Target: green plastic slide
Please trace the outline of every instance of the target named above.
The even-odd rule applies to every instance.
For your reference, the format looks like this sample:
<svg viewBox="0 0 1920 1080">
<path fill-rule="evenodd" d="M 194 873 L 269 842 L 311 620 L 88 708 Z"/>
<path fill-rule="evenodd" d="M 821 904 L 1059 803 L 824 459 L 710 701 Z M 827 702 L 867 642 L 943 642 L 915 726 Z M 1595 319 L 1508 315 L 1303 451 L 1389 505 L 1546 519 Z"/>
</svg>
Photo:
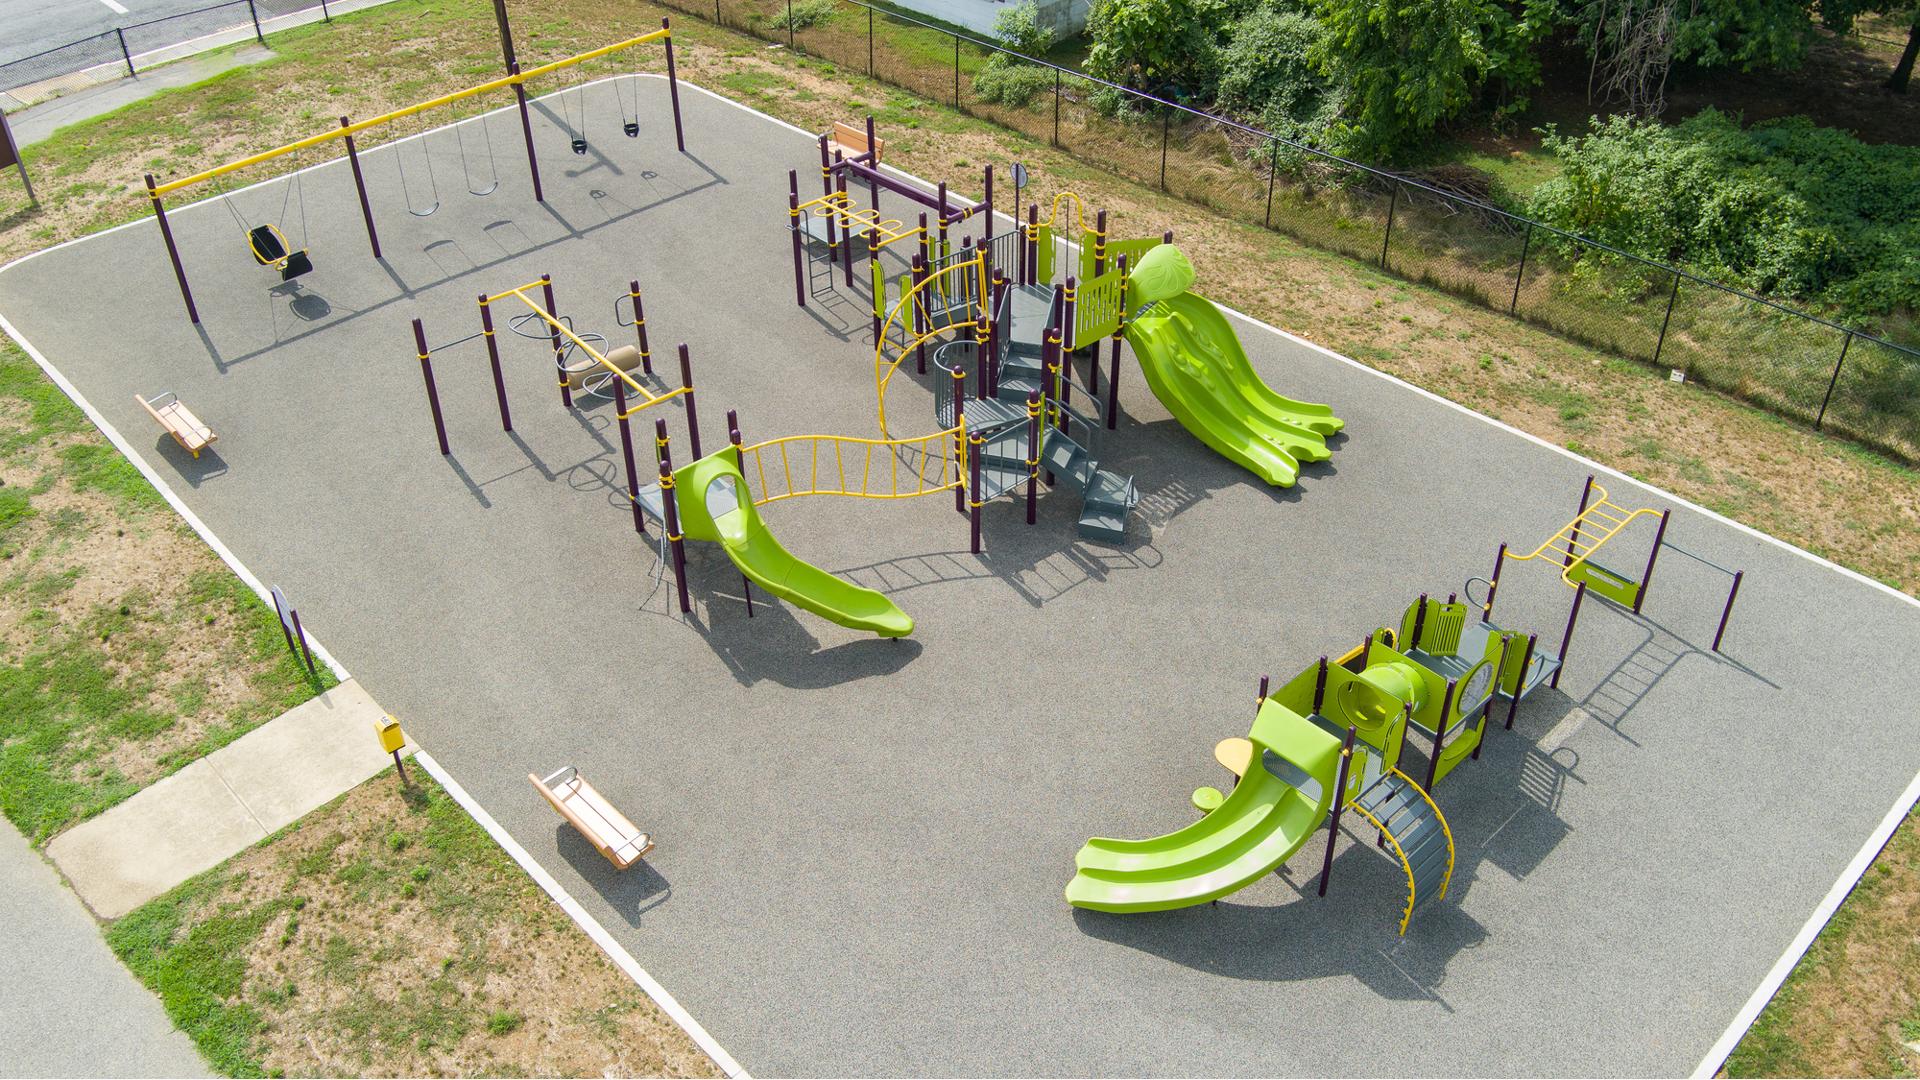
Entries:
<svg viewBox="0 0 1920 1080">
<path fill-rule="evenodd" d="M 1237 891 L 1269 873 L 1296 853 L 1328 819 L 1342 742 L 1271 697 L 1263 705 L 1249 735 L 1255 751 L 1251 768 L 1220 806 L 1186 828 L 1159 838 L 1135 841 L 1097 838 L 1088 841 L 1076 857 L 1077 872 L 1064 891 L 1067 902 L 1076 907 L 1120 913 L 1168 910 L 1205 903 Z M 1279 774 L 1267 758 L 1268 751 L 1285 762 L 1278 769 L 1296 780 L 1311 779 L 1316 790 L 1309 792 Z"/>
<path fill-rule="evenodd" d="M 1296 482 L 1300 461 L 1323 461 L 1331 455 L 1324 440 L 1345 426 L 1326 405 L 1297 401 L 1275 392 L 1258 377 L 1230 323 L 1210 300 L 1186 291 L 1194 279 L 1191 265 L 1175 246 L 1163 245 L 1147 253 L 1129 277 L 1132 299 L 1154 302 L 1126 324 L 1126 336 L 1155 395 L 1183 425 L 1206 445 L 1276 486 L 1289 487 Z"/>
<path fill-rule="evenodd" d="M 840 625 L 886 637 L 905 637 L 913 632 L 913 620 L 882 593 L 850 583 L 792 555 L 773 537 L 754 507 L 731 449 L 725 449 L 674 471 L 681 530 L 687 539 L 716 541 L 749 581 L 775 596 Z"/>
</svg>

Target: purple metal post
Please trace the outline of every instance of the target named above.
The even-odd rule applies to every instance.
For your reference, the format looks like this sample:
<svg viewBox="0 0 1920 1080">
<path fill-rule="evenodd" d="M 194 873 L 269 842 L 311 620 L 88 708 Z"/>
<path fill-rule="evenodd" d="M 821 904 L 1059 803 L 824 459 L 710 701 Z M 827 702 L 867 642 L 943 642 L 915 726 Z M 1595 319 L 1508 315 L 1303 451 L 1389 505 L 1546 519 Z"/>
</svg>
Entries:
<svg viewBox="0 0 1920 1080">
<path fill-rule="evenodd" d="M 483 338 L 486 344 L 491 371 L 496 391 L 496 396 L 504 432 L 513 431 L 501 362 L 488 298 L 481 293 L 479 301 Z"/>
<path fill-rule="evenodd" d="M 844 272 L 845 285 L 849 288 L 853 287 L 853 273 L 852 268 L 854 235 L 850 222 L 843 232 L 845 241 L 841 250 L 841 261 Z M 847 186 L 846 171 L 837 172 L 835 183 L 835 190 L 840 197 L 839 204 L 843 207 L 850 207 L 850 201 L 846 197 Z M 835 161 L 838 165 L 845 156 L 836 150 Z"/>
<path fill-rule="evenodd" d="M 789 170 L 789 213 L 796 300 L 799 307 L 806 308 L 806 300 L 803 267 L 803 240 L 801 233 L 799 202 L 797 184 L 797 170 Z"/>
<path fill-rule="evenodd" d="M 516 80 L 520 73 L 517 60 L 510 60 L 507 65 L 509 74 L 516 77 L 513 87 L 523 132 L 523 137 L 528 157 L 532 189 L 536 202 L 544 202 L 542 186 L 538 168 L 536 146 L 532 131 L 527 97 L 522 83 Z"/>
<path fill-rule="evenodd" d="M 674 50 L 669 18 L 663 17 L 661 23 L 662 29 L 668 31 L 668 36 L 665 40 L 665 53 L 671 110 L 673 115 L 677 151 L 686 153 L 684 139 L 682 117 L 677 85 L 677 75 Z"/>
<path fill-rule="evenodd" d="M 1438 764 L 1445 742 L 1445 733 L 1453 707 L 1458 685 L 1457 680 L 1449 680 L 1443 699 L 1443 704 L 1435 728 L 1429 770 L 1425 787 L 1430 794 L 1437 782 Z"/>
<path fill-rule="evenodd" d="M 960 469 L 966 451 L 964 411 L 966 394 L 964 369 L 956 364 L 952 373 L 953 380 L 954 422 L 956 430 L 954 447 L 956 471 Z M 963 487 L 956 487 L 955 507 L 957 511 L 964 514 L 968 511 L 965 504 L 966 493 Z"/>
<path fill-rule="evenodd" d="M 883 302 L 885 294 L 884 281 L 878 271 L 880 262 L 879 249 L 880 240 L 877 226 L 870 226 L 867 236 L 868 242 L 869 266 L 868 280 L 874 284 L 874 298 L 873 333 L 876 343 L 880 341 L 883 328 Z"/>
<path fill-rule="evenodd" d="M 1263 674 L 1260 678 L 1258 691 L 1256 699 L 1256 717 L 1268 696 L 1270 685 L 1270 676 Z"/>
<path fill-rule="evenodd" d="M 1720 653 L 1720 645 L 1736 598 L 1744 576 L 1744 570 L 1734 573 L 1728 597 L 1721 616 L 1711 648 L 1713 652 Z"/>
<path fill-rule="evenodd" d="M 1033 525 L 1036 521 L 1036 508 L 1038 477 L 1038 463 L 1041 408 L 1041 395 L 1039 390 L 1030 390 L 1027 398 L 1028 430 L 1026 463 L 1028 470 L 1026 501 L 1026 524 Z"/>
<path fill-rule="evenodd" d="M 1028 210 L 1028 226 L 1025 245 L 1025 265 L 1023 265 L 1023 284 L 1038 284 L 1038 203 L 1030 203 Z"/>
<path fill-rule="evenodd" d="M 1526 674 L 1537 649 L 1538 633 L 1528 636 L 1513 694 L 1511 695 L 1509 711 L 1505 723 L 1505 729 L 1512 730 L 1520 698 L 1524 688 Z"/>
<path fill-rule="evenodd" d="M 1318 889 L 1318 896 L 1325 897 L 1328 887 L 1341 814 L 1343 810 L 1348 777 L 1355 738 L 1357 733 L 1355 728 L 1349 726 L 1344 740 L 1334 795 L 1334 801 L 1328 824 L 1329 835 L 1323 859 L 1323 866 Z M 1256 764 L 1250 761 L 1249 768 Z"/>
<path fill-rule="evenodd" d="M 1560 677 L 1564 669 L 1564 662 L 1587 586 L 1586 582 L 1582 581 L 1577 588 L 1570 610 L 1565 630 L 1558 654 L 1559 664 L 1549 682 L 1550 687 L 1557 689 Z"/>
<path fill-rule="evenodd" d="M 654 375 L 652 366 L 642 298 L 637 279 L 631 279 L 629 293 L 633 310 L 635 328 L 643 375 Z"/>
<path fill-rule="evenodd" d="M 1005 309 L 1007 291 L 1010 284 L 1001 269 L 995 268 L 988 311 L 988 355 L 987 382 L 983 396 L 998 398 L 1000 365 L 1000 360 L 1005 344 L 1001 338 L 1001 322 L 994 314 Z"/>
<path fill-rule="evenodd" d="M 1650 585 L 1652 575 L 1670 518 L 1671 510 L 1662 510 L 1660 519 L 1642 578 L 1637 588 L 1632 609 L 1635 614 L 1640 612 Z"/>
<path fill-rule="evenodd" d="M 1576 516 L 1570 528 L 1569 537 L 1569 544 L 1564 566 L 1571 567 L 1576 560 L 1574 549 L 1578 546 L 1581 533 L 1579 525 L 1580 519 L 1588 505 L 1594 481 L 1593 475 L 1589 474 L 1586 479 Z"/>
<path fill-rule="evenodd" d="M 682 382 L 685 393 L 686 406 L 685 410 L 688 429 L 690 450 L 693 460 L 699 460 L 702 456 L 694 389 L 691 373 L 688 345 L 683 342 L 678 345 L 678 357 Z"/>
<path fill-rule="evenodd" d="M 1428 594 L 1423 593 L 1419 595 L 1415 612 L 1415 619 L 1408 642 L 1403 643 L 1408 650 L 1419 648 L 1424 626 L 1428 598 Z"/>
<path fill-rule="evenodd" d="M 297 639 L 310 677 L 318 678 L 311 652 L 304 634 L 304 630 L 298 614 L 297 609 L 289 609 L 289 614 L 293 623 L 293 636 Z"/>
<path fill-rule="evenodd" d="M 1120 348 L 1127 320 L 1128 302 L 1127 255 L 1121 254 L 1116 261 L 1116 267 L 1120 276 L 1118 304 L 1118 318 L 1112 338 L 1109 369 L 1108 395 L 1105 420 L 1107 429 L 1112 430 L 1117 426 L 1118 389 L 1120 370 Z M 1097 348 L 1095 361 L 1097 365 Z"/>
<path fill-rule="evenodd" d="M 1317 715 L 1322 713 L 1329 669 L 1329 658 L 1323 654 L 1318 661 L 1312 708 L 1312 712 Z"/>
<path fill-rule="evenodd" d="M 829 146 L 827 134 L 822 133 L 818 138 L 821 162 L 820 170 L 824 197 L 830 197 L 834 194 L 834 161 Z M 827 263 L 830 270 L 838 264 L 838 237 L 839 233 L 837 218 L 834 213 L 832 200 L 828 198 L 828 211 L 825 216 L 825 231 L 828 248 Z"/>
<path fill-rule="evenodd" d="M 421 364 L 428 400 L 440 451 L 445 457 L 451 453 L 446 432 L 422 322 L 418 317 L 412 323 L 417 349 L 417 354 Z"/>
<path fill-rule="evenodd" d="M 726 417 L 730 445 L 734 449 L 736 457 L 736 467 L 741 470 L 743 486 L 742 498 L 748 497 L 744 489 L 744 452 L 743 441 L 738 422 L 737 410 L 728 410 Z M 753 603 L 751 593 L 751 581 L 743 571 L 742 576 L 743 595 L 748 617 L 754 618 Z"/>
<path fill-rule="evenodd" d="M 156 181 L 151 173 L 145 175 L 145 182 L 154 213 L 191 322 L 197 325 L 200 321 L 178 250 L 166 216 L 162 201 L 156 190 Z"/>
<path fill-rule="evenodd" d="M 982 248 L 990 248 L 993 231 L 993 219 L 992 200 L 994 168 L 989 162 L 983 169 L 983 185 L 984 191 L 982 204 L 985 208 L 983 218 L 981 244 Z M 990 260 L 992 255 L 988 252 L 986 257 Z"/>
<path fill-rule="evenodd" d="M 381 258 L 381 249 L 359 160 L 355 141 L 352 135 L 348 134 L 344 138 L 352 176 L 354 181 L 373 256 L 377 259 Z M 350 127 L 349 118 L 341 115 L 339 122 L 342 128 Z"/>
<path fill-rule="evenodd" d="M 644 515 L 638 497 L 637 469 L 631 434 L 623 379 L 615 378 L 611 380 L 613 387 L 613 396 L 631 507 L 636 532 L 645 536 Z"/>
<path fill-rule="evenodd" d="M 918 374 L 926 374 L 926 348 L 924 339 L 928 329 L 923 286 L 927 279 L 928 271 L 928 262 L 923 253 L 916 253 L 911 264 L 914 328 L 917 343 L 916 370 Z M 923 247 L 926 245 L 923 231 Z"/>
<path fill-rule="evenodd" d="M 1070 274 L 1065 281 L 1063 308 L 1061 325 L 1063 348 L 1062 366 L 1070 375 L 1072 371 L 1071 362 L 1073 353 L 1081 344 L 1076 340 L 1077 278 Z M 1070 390 L 1062 398 L 1070 397 Z"/>
<path fill-rule="evenodd" d="M 565 369 L 564 352 L 557 321 L 557 309 L 550 275 L 543 275 L 540 279 L 545 307 L 545 313 L 548 317 L 549 338 L 554 357 L 557 379 L 563 406 L 570 409 L 572 405 L 568 374 Z"/>
<path fill-rule="evenodd" d="M 656 451 L 659 468 L 665 530 L 672 550 L 680 609 L 682 613 L 690 613 L 690 608 L 686 579 L 683 537 L 679 527 L 675 483 L 672 471 L 670 448 L 665 418 L 656 419 Z"/>
<path fill-rule="evenodd" d="M 866 154 L 870 158 L 875 171 L 873 176 L 869 176 L 870 204 L 876 211 L 879 205 L 878 158 L 875 148 L 877 144 L 875 121 L 872 113 L 865 116 Z"/>
<path fill-rule="evenodd" d="M 970 453 L 969 465 L 970 491 L 969 497 L 971 553 L 977 555 L 982 553 L 982 503 L 981 492 L 982 458 L 984 450 L 985 438 L 977 434 L 969 433 L 968 438 Z"/>
<path fill-rule="evenodd" d="M 1482 621 L 1490 621 L 1493 606 L 1508 545 L 1504 542 L 1499 545 L 1494 569 L 1490 578 L 1487 597 L 1482 609 Z"/>
<path fill-rule="evenodd" d="M 1096 212 L 1096 217 L 1093 272 L 1096 277 L 1105 272 L 1106 252 L 1107 219 L 1108 213 L 1106 209 L 1101 209 Z"/>
</svg>

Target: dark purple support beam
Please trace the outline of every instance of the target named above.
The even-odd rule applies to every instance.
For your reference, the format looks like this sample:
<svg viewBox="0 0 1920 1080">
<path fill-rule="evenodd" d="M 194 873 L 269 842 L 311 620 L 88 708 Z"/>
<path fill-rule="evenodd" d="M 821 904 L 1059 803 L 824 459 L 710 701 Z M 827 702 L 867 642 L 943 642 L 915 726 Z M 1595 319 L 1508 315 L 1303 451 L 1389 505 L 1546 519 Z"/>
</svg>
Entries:
<svg viewBox="0 0 1920 1080">
<path fill-rule="evenodd" d="M 544 202 L 543 190 L 538 167 L 536 146 L 532 132 L 528 101 L 523 84 L 516 81 L 513 86 L 528 159 L 533 193 L 536 202 Z M 507 66 L 510 74 L 516 76 L 520 73 L 517 61 L 510 60 Z"/>
<path fill-rule="evenodd" d="M 1256 700 L 1256 718 L 1269 694 L 1271 675 L 1261 675 Z"/>
<path fill-rule="evenodd" d="M 880 237 L 877 227 L 870 227 L 867 235 L 868 243 L 869 265 L 868 281 L 876 283 L 874 291 L 874 313 L 872 319 L 873 334 L 877 345 L 881 339 L 883 324 L 883 299 L 885 295 L 884 280 L 878 272 L 880 260 L 879 251 Z"/>
<path fill-rule="evenodd" d="M 1028 428 L 1027 435 L 1027 463 L 1028 473 L 1026 499 L 1026 524 L 1033 525 L 1036 521 L 1036 511 L 1041 414 L 1042 409 L 1040 390 L 1030 390 L 1027 399 Z"/>
<path fill-rule="evenodd" d="M 728 410 L 726 417 L 729 442 L 735 454 L 736 468 L 741 469 L 743 486 L 741 497 L 750 500 L 750 496 L 744 489 L 744 445 L 738 421 L 737 410 Z M 748 617 L 754 618 L 751 580 L 742 572 L 743 596 Z"/>
<path fill-rule="evenodd" d="M 640 354 L 642 372 L 646 375 L 653 374 L 642 296 L 636 279 L 631 279 L 629 285 L 629 294 L 633 311 L 638 350 Z"/>
<path fill-rule="evenodd" d="M 1325 897 L 1328 888 L 1341 815 L 1344 808 L 1345 795 L 1353 750 L 1353 746 L 1357 733 L 1355 728 L 1349 726 L 1344 740 L 1334 795 L 1333 807 L 1329 816 L 1328 835 L 1318 889 L 1318 896 Z M 1255 764 L 1250 761 L 1249 768 Z"/>
<path fill-rule="evenodd" d="M 982 459 L 984 452 L 985 438 L 979 435 L 968 433 L 970 491 L 969 496 L 971 553 L 977 555 L 982 553 Z"/>
<path fill-rule="evenodd" d="M 1070 274 L 1065 281 L 1062 319 L 1061 323 L 1063 350 L 1063 368 L 1071 373 L 1071 362 L 1072 352 L 1081 344 L 1076 340 L 1077 278 Z"/>
<path fill-rule="evenodd" d="M 1635 614 L 1640 613 L 1651 583 L 1653 573 L 1664 539 L 1664 534 L 1667 529 L 1671 514 L 1671 509 L 1662 511 L 1654 539 L 1641 580 L 1635 594 L 1635 598 L 1632 609 Z"/>
<path fill-rule="evenodd" d="M 371 209 L 369 195 L 365 184 L 354 138 L 349 134 L 344 137 L 351 174 L 354 181 L 373 257 L 377 259 L 381 258 L 381 249 Z M 341 115 L 338 119 L 342 129 L 350 126 L 349 118 Z"/>
<path fill-rule="evenodd" d="M 844 273 L 845 285 L 850 289 L 853 285 L 853 233 L 850 221 L 843 231 L 843 243 L 840 250 L 841 263 Z M 835 190 L 840 197 L 840 206 L 850 206 L 850 200 L 846 198 L 847 190 L 847 180 L 845 172 L 837 173 Z M 840 160 L 841 155 L 836 151 L 836 161 Z"/>
<path fill-rule="evenodd" d="M 1001 358 L 1006 345 L 1001 336 L 1001 321 L 995 314 L 1005 309 L 1010 284 L 1002 270 L 996 267 L 988 313 L 988 356 L 987 383 L 984 396 L 998 397 Z"/>
<path fill-rule="evenodd" d="M 191 322 L 197 325 L 200 321 L 181 258 L 167 218 L 162 200 L 156 190 L 156 181 L 151 173 L 145 175 L 145 182 L 154 214 Z"/>
<path fill-rule="evenodd" d="M 911 264 L 912 291 L 914 298 L 912 307 L 915 339 L 918 343 L 916 347 L 916 372 L 923 375 L 927 372 L 924 337 L 928 329 L 928 322 L 925 307 L 925 291 L 922 287 L 928 277 L 928 261 L 924 252 L 915 254 Z M 925 246 L 925 237 L 923 231 L 923 249 Z"/>
<path fill-rule="evenodd" d="M 661 21 L 662 29 L 669 31 L 664 46 L 671 109 L 673 117 L 677 151 L 684 154 L 686 150 L 684 139 L 683 124 L 678 89 L 674 47 L 669 18 L 663 17 Z"/>
<path fill-rule="evenodd" d="M 679 527 L 676 490 L 672 469 L 670 446 L 665 418 L 656 419 L 656 451 L 659 470 L 665 528 L 672 552 L 680 610 L 683 614 L 691 611 L 687 587 L 683 535 Z"/>
<path fill-rule="evenodd" d="M 479 301 L 482 329 L 482 336 L 485 342 L 503 428 L 504 432 L 512 432 L 512 426 L 507 393 L 504 382 L 503 371 L 488 298 L 481 293 Z"/>
<path fill-rule="evenodd" d="M 420 362 L 428 400 L 440 451 L 445 456 L 450 455 L 450 450 L 428 348 L 422 322 L 418 317 L 411 321 L 416 342 L 418 358 Z"/>
<path fill-rule="evenodd" d="M 1578 586 L 1572 603 L 1558 654 L 1559 664 L 1550 680 L 1550 686 L 1557 689 L 1564 669 L 1564 664 L 1584 596 L 1587 590 L 1587 583 L 1583 581 Z"/>
<path fill-rule="evenodd" d="M 938 256 L 943 259 L 948 255 L 950 250 L 949 233 L 950 220 L 946 212 L 947 186 L 945 181 L 940 181 L 937 187 L 937 196 L 938 206 L 934 209 L 938 231 Z M 925 199 L 922 194 L 918 200 L 924 205 Z"/>
<path fill-rule="evenodd" d="M 987 399 L 989 386 L 991 326 L 988 314 L 990 303 L 983 303 L 977 306 L 974 327 L 976 366 L 975 375 L 975 394 L 978 399 Z"/>
<path fill-rule="evenodd" d="M 1021 278 L 1023 284 L 1035 284 L 1038 273 L 1038 203 L 1030 203 L 1028 209 L 1028 221 L 1023 244 L 1023 261 Z"/>
<path fill-rule="evenodd" d="M 637 468 L 630 427 L 623 380 L 615 378 L 612 382 L 614 392 L 613 397 L 621 442 L 622 454 L 634 525 L 638 534 L 645 535 L 644 515 L 638 497 Z"/>
<path fill-rule="evenodd" d="M 870 113 L 865 116 L 866 155 L 876 166 L 875 173 L 878 174 L 878 162 L 874 155 L 877 144 L 876 137 L 876 128 L 874 116 Z M 871 206 L 877 210 L 879 205 L 879 185 L 870 179 L 869 184 Z"/>
<path fill-rule="evenodd" d="M 1123 254 L 1117 259 L 1117 269 L 1120 275 L 1119 296 L 1119 316 L 1112 338 L 1105 422 L 1109 430 L 1116 429 L 1117 423 L 1121 342 L 1124 336 L 1128 310 L 1127 256 Z"/>
<path fill-rule="evenodd" d="M 1100 208 L 1096 213 L 1093 271 L 1096 277 L 1105 272 L 1106 254 L 1106 244 L 1108 211 Z"/>
<path fill-rule="evenodd" d="M 1594 478 L 1590 473 L 1586 478 L 1575 519 L 1569 531 L 1569 544 L 1564 566 L 1571 567 L 1576 560 L 1575 548 L 1578 546 L 1581 534 L 1579 521 L 1588 505 L 1592 491 Z"/>
<path fill-rule="evenodd" d="M 1732 610 L 1744 577 L 1744 570 L 1734 573 L 1729 593 L 1721 615 L 1711 648 L 1713 652 L 1720 653 L 1720 647 L 1728 622 Z"/>
<path fill-rule="evenodd" d="M 982 230 L 980 243 L 982 247 L 990 249 L 993 233 L 993 204 L 992 200 L 994 171 L 993 165 L 989 163 L 983 168 L 983 199 L 980 205 L 984 208 Z M 990 250 L 986 254 L 990 269 L 991 254 Z"/>
<path fill-rule="evenodd" d="M 822 197 L 834 195 L 834 165 L 827 134 L 823 133 L 818 138 L 821 166 Z M 830 269 L 838 264 L 838 219 L 830 209 L 824 218 L 826 238 L 828 247 L 827 264 Z"/>
<path fill-rule="evenodd" d="M 956 364 L 952 373 L 953 382 L 954 422 L 956 429 L 954 448 L 956 471 L 961 467 L 966 451 L 964 410 L 966 397 L 965 370 Z M 963 485 L 956 487 L 955 508 L 963 515 L 967 513 L 966 492 Z M 966 476 L 962 474 L 958 479 L 964 480 Z"/>
<path fill-rule="evenodd" d="M 1458 687 L 1458 680 L 1449 680 L 1444 696 L 1442 707 L 1435 730 L 1431 751 L 1431 757 L 1425 789 L 1431 794 L 1438 777 L 1438 766 L 1445 743 L 1445 736 Z"/>
<path fill-rule="evenodd" d="M 688 345 L 684 342 L 679 344 L 677 352 L 683 389 L 685 389 L 685 408 L 689 437 L 690 452 L 693 460 L 698 460 L 703 456 L 702 452 L 698 421 L 694 386 L 692 378 Z"/>
<path fill-rule="evenodd" d="M 1423 593 L 1419 595 L 1415 612 L 1415 619 L 1411 632 L 1409 641 L 1400 643 L 1403 648 L 1409 650 L 1419 648 L 1423 632 L 1428 600 L 1428 594 Z"/>
<path fill-rule="evenodd" d="M 567 373 L 564 367 L 564 356 L 563 341 L 557 325 L 558 315 L 554 292 L 550 275 L 542 275 L 540 279 L 543 294 L 544 310 L 548 318 L 549 338 L 554 358 L 556 376 L 564 408 L 572 408 L 571 390 Z"/>
<path fill-rule="evenodd" d="M 1494 602 L 1508 546 L 1504 542 L 1499 545 L 1495 566 L 1490 577 L 1487 597 L 1482 609 L 1482 621 L 1490 621 Z"/>
<path fill-rule="evenodd" d="M 803 238 L 801 234 L 801 213 L 799 206 L 797 179 L 797 170 L 789 170 L 789 217 L 796 300 L 799 307 L 806 308 L 806 295 L 803 266 Z"/>
<path fill-rule="evenodd" d="M 1521 696 L 1524 690 L 1526 674 L 1537 649 L 1538 635 L 1530 633 L 1522 656 L 1518 679 L 1510 699 L 1510 704 L 1505 723 L 1506 730 L 1512 730 Z"/>
<path fill-rule="evenodd" d="M 1323 713 L 1324 701 L 1330 664 L 1327 655 L 1322 655 L 1318 661 L 1312 707 L 1312 712 L 1317 715 Z"/>
</svg>

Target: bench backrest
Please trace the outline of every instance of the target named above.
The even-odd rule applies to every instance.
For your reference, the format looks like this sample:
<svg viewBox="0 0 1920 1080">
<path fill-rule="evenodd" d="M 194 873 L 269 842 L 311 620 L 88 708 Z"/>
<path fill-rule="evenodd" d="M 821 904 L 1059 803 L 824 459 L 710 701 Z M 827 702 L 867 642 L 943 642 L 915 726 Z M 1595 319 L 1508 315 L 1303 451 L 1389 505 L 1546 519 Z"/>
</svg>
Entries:
<svg viewBox="0 0 1920 1080">
<path fill-rule="evenodd" d="M 866 152 L 869 148 L 868 140 L 864 128 L 842 122 L 836 121 L 833 126 L 831 139 L 850 156 L 856 156 Z M 870 148 L 874 151 L 874 164 L 878 164 L 884 149 L 885 140 L 875 137 Z"/>
</svg>

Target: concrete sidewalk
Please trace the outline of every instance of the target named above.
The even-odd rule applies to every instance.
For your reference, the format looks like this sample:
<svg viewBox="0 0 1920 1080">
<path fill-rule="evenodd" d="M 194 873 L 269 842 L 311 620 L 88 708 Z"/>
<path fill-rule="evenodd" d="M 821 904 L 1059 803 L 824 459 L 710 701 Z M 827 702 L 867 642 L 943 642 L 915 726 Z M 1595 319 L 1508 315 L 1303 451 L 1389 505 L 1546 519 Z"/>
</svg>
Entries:
<svg viewBox="0 0 1920 1080">
<path fill-rule="evenodd" d="M 0 824 L 0 924 L 9 930 L 0 936 L 0 1016 L 0 1076 L 211 1076 L 189 1039 L 173 1027 L 159 1003 L 113 955 L 82 905 L 14 828 Z"/>
<path fill-rule="evenodd" d="M 115 919 L 189 878 L 211 868 L 381 772 L 392 761 L 380 748 L 375 729 L 386 715 L 358 684 L 351 680 L 291 710 L 231 744 L 165 778 L 112 809 L 54 838 L 46 850 L 90 909 L 100 918 Z"/>
</svg>

